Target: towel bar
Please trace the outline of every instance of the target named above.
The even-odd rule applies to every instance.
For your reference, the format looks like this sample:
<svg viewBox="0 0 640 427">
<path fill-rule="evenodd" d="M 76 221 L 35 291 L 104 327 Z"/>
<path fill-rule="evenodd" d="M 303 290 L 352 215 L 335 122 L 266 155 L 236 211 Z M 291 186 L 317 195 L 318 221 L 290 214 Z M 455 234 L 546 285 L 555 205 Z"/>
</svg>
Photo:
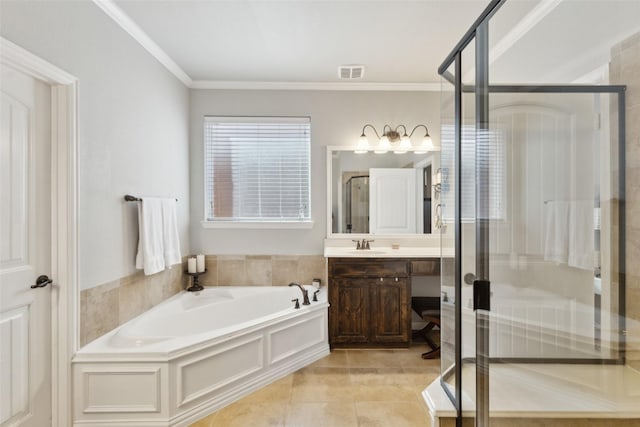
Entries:
<svg viewBox="0 0 640 427">
<path fill-rule="evenodd" d="M 133 196 L 129 195 L 125 195 L 124 198 L 124 200 L 128 202 L 137 201 L 142 201 L 142 198 L 140 198 Z M 178 201 L 177 197 L 176 199 L 175 198 L 176 202 Z"/>
</svg>

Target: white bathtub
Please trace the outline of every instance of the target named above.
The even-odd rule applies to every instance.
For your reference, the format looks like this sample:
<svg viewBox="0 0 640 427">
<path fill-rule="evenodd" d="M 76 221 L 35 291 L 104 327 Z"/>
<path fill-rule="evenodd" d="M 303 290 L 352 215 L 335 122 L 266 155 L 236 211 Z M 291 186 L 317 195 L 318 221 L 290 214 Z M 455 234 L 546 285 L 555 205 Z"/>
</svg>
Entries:
<svg viewBox="0 0 640 427">
<path fill-rule="evenodd" d="M 490 356 L 497 358 L 550 358 L 554 359 L 573 358 L 606 358 L 611 356 L 603 350 L 594 347 L 594 310 L 593 305 L 580 304 L 575 298 L 570 298 L 536 289 L 520 288 L 506 284 L 492 284 L 490 320 Z M 463 340 L 463 357 L 475 357 L 475 313 L 472 308 L 472 287 L 464 287 L 463 292 L 462 326 Z"/>
<path fill-rule="evenodd" d="M 327 326 L 327 301 L 325 288 L 318 295 L 318 301 L 294 310 L 291 300 L 298 297 L 302 304 L 302 294 L 298 287 L 213 287 L 197 293 L 182 292 L 82 348 L 73 359 L 74 403 L 74 426 L 180 426 L 187 425 L 269 383 L 329 354 Z M 306 286 L 311 297 L 314 289 Z"/>
</svg>

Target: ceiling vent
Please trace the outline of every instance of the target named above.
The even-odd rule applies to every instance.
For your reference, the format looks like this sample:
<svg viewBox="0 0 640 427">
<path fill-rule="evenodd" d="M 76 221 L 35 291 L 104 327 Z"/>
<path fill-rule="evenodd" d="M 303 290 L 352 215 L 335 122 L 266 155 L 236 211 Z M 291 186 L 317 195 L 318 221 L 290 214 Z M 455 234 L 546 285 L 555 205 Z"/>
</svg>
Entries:
<svg viewBox="0 0 640 427">
<path fill-rule="evenodd" d="M 338 70 L 339 78 L 345 80 L 359 79 L 363 77 L 364 73 L 364 65 L 344 65 L 340 66 Z"/>
</svg>

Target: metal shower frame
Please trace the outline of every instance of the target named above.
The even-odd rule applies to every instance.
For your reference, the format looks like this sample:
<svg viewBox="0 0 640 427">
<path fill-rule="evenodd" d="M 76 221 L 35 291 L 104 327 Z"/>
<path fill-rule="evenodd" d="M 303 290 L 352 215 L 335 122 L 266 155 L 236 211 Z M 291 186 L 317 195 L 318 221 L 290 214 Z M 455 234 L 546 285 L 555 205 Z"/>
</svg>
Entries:
<svg viewBox="0 0 640 427">
<path fill-rule="evenodd" d="M 460 304 L 462 291 L 461 174 L 455 173 L 454 216 L 455 240 L 454 274 L 455 292 L 455 367 L 443 373 L 440 380 L 441 385 L 456 409 L 456 426 L 462 427 L 462 363 L 476 361 L 476 425 L 482 427 L 489 426 L 489 363 L 558 363 L 625 364 L 625 270 L 625 203 L 626 199 L 625 164 L 625 97 L 626 85 L 489 85 L 489 20 L 507 0 L 492 0 L 439 67 L 438 72 L 442 77 L 454 85 L 454 136 L 455 140 L 454 157 L 454 168 L 457 173 L 462 162 L 461 152 L 462 132 L 462 92 L 475 93 L 476 133 L 489 131 L 489 97 L 491 93 L 607 93 L 617 95 L 618 121 L 618 244 L 618 305 L 619 329 L 617 358 L 579 359 L 553 359 L 535 358 L 489 359 L 489 304 L 490 298 L 489 253 L 489 199 L 482 196 L 489 183 L 489 164 L 476 154 L 476 279 L 474 283 L 474 309 L 476 313 L 476 359 L 462 360 L 462 308 Z M 475 39 L 475 85 L 462 85 L 462 52 Z M 450 390 L 445 381 L 455 373 L 455 396 Z M 476 138 L 476 153 L 483 142 L 483 138 Z M 455 67 L 455 76 L 447 71 L 453 63 Z"/>
</svg>

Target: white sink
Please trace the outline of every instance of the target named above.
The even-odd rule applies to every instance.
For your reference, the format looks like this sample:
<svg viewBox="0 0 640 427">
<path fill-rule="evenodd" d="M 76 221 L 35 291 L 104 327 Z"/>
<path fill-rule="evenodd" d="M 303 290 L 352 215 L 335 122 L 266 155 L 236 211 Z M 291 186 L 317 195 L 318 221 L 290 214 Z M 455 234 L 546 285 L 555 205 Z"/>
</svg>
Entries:
<svg viewBox="0 0 640 427">
<path fill-rule="evenodd" d="M 349 254 L 362 255 L 370 255 L 380 254 L 384 254 L 388 253 L 386 251 L 374 250 L 368 250 L 364 249 L 366 250 L 352 250 L 348 251 Z"/>
<path fill-rule="evenodd" d="M 358 250 L 353 247 L 330 247 L 325 247 L 324 254 L 325 257 L 343 257 L 364 258 L 368 257 L 373 258 L 377 257 L 382 258 L 410 258 L 415 257 L 419 258 L 440 257 L 440 247 L 402 247 L 399 249 L 393 249 L 390 247 L 377 247 L 370 249 Z"/>
</svg>

